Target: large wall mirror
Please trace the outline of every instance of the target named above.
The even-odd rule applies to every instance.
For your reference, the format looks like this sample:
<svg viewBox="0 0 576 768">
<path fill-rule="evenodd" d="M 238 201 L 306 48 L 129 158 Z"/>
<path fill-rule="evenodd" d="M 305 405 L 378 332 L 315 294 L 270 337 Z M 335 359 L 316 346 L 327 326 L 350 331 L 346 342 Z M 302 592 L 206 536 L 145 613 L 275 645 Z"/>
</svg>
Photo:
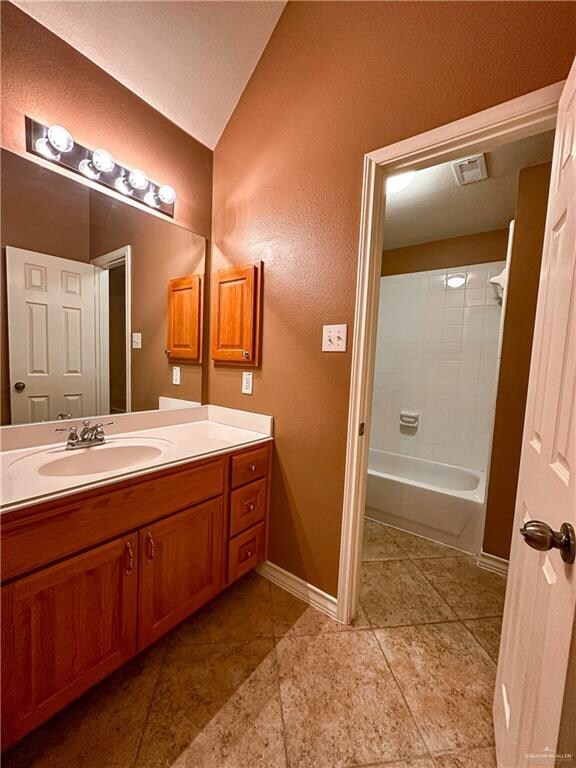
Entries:
<svg viewBox="0 0 576 768">
<path fill-rule="evenodd" d="M 16 424 L 157 409 L 162 397 L 202 402 L 202 377 L 201 354 L 191 361 L 189 351 L 180 361 L 167 355 L 168 313 L 197 312 L 197 318 L 176 316 L 177 328 L 191 323 L 201 337 L 206 239 L 179 226 L 12 153 L 1 150 L 2 342 L 2 424 Z M 193 276 L 198 301 L 193 307 L 187 297 L 169 300 L 169 287 Z M 180 384 L 173 384 L 173 366 L 179 366 Z"/>
</svg>

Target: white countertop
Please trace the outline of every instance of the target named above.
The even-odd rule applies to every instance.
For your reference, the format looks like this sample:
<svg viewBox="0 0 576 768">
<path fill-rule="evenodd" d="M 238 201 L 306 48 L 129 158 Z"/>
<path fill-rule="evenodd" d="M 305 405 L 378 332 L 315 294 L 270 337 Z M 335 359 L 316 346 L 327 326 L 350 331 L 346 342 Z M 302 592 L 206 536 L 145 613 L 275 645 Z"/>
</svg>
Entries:
<svg viewBox="0 0 576 768">
<path fill-rule="evenodd" d="M 0 509 L 2 513 L 51 499 L 63 497 L 92 488 L 143 475 L 159 470 L 265 442 L 271 439 L 271 433 L 260 432 L 207 419 L 123 432 L 117 432 L 107 437 L 105 444 L 71 451 L 65 451 L 65 440 L 43 445 L 35 445 L 1 452 L 0 457 L 2 485 L 0 496 Z M 152 440 L 163 447 L 161 455 L 128 467 L 81 475 L 47 476 L 36 471 L 43 465 L 60 457 L 71 456 L 89 452 L 93 455 L 109 446 L 132 445 L 143 445 Z"/>
</svg>

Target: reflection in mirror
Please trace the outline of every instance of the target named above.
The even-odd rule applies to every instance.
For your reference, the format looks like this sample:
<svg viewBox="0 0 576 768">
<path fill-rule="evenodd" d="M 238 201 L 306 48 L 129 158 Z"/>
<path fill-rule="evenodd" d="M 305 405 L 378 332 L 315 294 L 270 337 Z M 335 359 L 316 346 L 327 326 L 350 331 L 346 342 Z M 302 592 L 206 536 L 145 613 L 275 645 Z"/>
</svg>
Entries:
<svg viewBox="0 0 576 768">
<path fill-rule="evenodd" d="M 160 396 L 201 403 L 202 395 L 201 338 L 196 357 L 182 353 L 182 359 L 166 354 L 169 287 L 178 279 L 194 276 L 201 295 L 204 290 L 205 240 L 191 231 L 2 149 L 1 243 L 2 247 L 2 425 L 157 409 Z M 189 336 L 190 328 L 202 329 L 201 300 L 186 303 L 186 315 L 177 319 Z M 180 385 L 173 384 L 173 366 L 180 367 Z"/>
</svg>

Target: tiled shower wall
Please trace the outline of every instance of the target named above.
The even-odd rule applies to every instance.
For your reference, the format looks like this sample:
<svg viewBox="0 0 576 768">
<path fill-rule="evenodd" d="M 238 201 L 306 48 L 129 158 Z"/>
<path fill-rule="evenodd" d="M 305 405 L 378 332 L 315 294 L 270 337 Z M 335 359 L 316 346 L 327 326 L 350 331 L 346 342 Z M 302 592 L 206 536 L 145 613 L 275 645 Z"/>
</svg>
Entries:
<svg viewBox="0 0 576 768">
<path fill-rule="evenodd" d="M 495 403 L 501 307 L 489 278 L 501 272 L 506 263 L 502 261 L 465 267 L 382 277 L 381 283 L 370 447 L 476 469 L 486 470 Z M 418 430 L 399 426 L 399 418 L 401 409 L 415 410 L 421 415 Z M 467 280 L 461 288 L 451 288 L 446 284 L 449 275 L 463 275 Z"/>
</svg>

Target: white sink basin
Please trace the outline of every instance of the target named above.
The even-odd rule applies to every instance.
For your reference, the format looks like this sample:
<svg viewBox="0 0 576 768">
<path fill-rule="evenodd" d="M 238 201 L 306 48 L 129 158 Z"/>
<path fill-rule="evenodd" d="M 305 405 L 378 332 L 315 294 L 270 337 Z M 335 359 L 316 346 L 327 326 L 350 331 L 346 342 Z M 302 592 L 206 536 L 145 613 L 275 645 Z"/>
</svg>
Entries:
<svg viewBox="0 0 576 768">
<path fill-rule="evenodd" d="M 161 448 L 150 445 L 106 445 L 76 450 L 39 466 L 37 471 L 43 476 L 57 477 L 95 474 L 145 464 L 159 458 L 163 452 Z"/>
<path fill-rule="evenodd" d="M 61 447 L 38 451 L 19 458 L 8 466 L 10 473 L 34 472 L 45 477 L 59 478 L 70 477 L 81 477 L 119 472 L 137 467 L 156 463 L 160 460 L 168 460 L 175 447 L 171 440 L 156 437 L 146 438 L 109 438 L 105 444 L 68 451 Z"/>
</svg>

